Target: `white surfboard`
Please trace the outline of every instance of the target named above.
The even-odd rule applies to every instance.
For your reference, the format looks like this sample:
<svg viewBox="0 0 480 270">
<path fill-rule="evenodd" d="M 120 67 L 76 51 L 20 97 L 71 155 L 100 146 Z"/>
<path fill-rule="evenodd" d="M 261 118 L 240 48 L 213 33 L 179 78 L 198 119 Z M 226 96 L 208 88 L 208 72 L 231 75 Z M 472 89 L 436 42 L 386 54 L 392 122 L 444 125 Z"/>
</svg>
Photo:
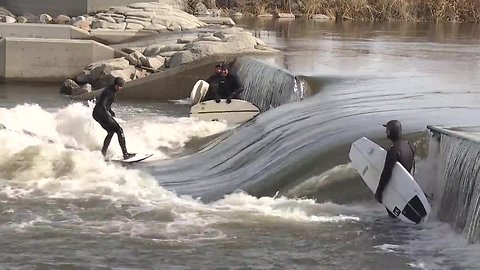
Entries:
<svg viewBox="0 0 480 270">
<path fill-rule="evenodd" d="M 399 163 L 397 162 L 394 167 L 391 178 L 384 190 L 382 198 L 382 202 L 385 207 L 403 221 L 410 223 L 418 224 L 426 221 L 431 211 L 430 205 L 425 195 L 410 173 Z M 363 180 L 374 194 L 378 186 L 381 174 L 382 173 L 387 152 L 383 148 L 363 136 L 352 144 L 349 155 L 352 165 L 359 173 Z"/>
<path fill-rule="evenodd" d="M 191 92 L 190 99 L 191 97 L 192 103 L 192 104 L 196 104 L 202 100 L 206 95 L 208 91 L 209 87 L 209 83 L 203 80 L 198 80 L 195 84 Z"/>
<path fill-rule="evenodd" d="M 142 161 L 154 155 L 153 154 L 139 153 L 138 153 L 134 156 L 128 159 L 124 159 L 116 158 L 110 159 L 110 161 L 128 163 L 133 163 Z"/>
<path fill-rule="evenodd" d="M 260 112 L 259 108 L 249 102 L 242 100 L 236 99 L 232 99 L 231 103 L 227 104 L 226 99 L 222 99 L 220 103 L 216 103 L 216 101 L 212 100 L 201 102 L 191 107 L 190 117 L 194 117 L 206 121 L 224 121 L 230 124 L 236 124 L 243 123 L 257 116 Z"/>
</svg>

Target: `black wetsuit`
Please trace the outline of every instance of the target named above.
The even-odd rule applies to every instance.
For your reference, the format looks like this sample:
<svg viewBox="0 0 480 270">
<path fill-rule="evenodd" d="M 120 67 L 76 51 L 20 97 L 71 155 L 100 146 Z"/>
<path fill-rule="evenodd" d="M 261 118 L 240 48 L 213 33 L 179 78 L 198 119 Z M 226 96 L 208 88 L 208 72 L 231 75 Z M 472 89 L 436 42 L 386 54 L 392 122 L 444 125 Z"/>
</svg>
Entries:
<svg viewBox="0 0 480 270">
<path fill-rule="evenodd" d="M 386 186 L 390 180 L 394 166 L 398 161 L 410 174 L 414 165 L 414 160 L 415 150 L 413 146 L 406 140 L 401 139 L 396 141 L 395 141 L 393 145 L 388 149 L 383 170 L 381 176 L 376 192 L 376 197 L 381 200 L 383 192 Z M 390 216 L 395 217 L 391 212 L 387 210 Z"/>
<path fill-rule="evenodd" d="M 111 140 L 115 132 L 117 134 L 119 143 L 121 147 L 123 154 L 127 154 L 127 152 L 124 133 L 123 130 L 114 118 L 115 114 L 111 108 L 116 96 L 115 87 L 112 85 L 103 90 L 94 108 L 92 116 L 107 132 L 102 149 L 102 153 L 105 155 Z"/>
<path fill-rule="evenodd" d="M 243 90 L 242 85 L 238 76 L 232 73 L 228 73 L 226 77 L 218 74 L 215 74 L 208 78 L 207 81 L 210 85 L 209 89 L 203 101 L 210 100 L 228 99 L 226 100 L 234 99 L 240 99 L 240 94 Z"/>
</svg>

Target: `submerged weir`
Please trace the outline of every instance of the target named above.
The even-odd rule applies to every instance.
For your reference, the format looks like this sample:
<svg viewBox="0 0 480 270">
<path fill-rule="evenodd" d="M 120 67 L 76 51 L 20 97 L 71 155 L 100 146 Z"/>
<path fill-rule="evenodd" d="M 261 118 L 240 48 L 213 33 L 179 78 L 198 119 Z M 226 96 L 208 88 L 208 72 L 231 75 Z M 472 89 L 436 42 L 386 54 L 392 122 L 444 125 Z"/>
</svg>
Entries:
<svg viewBox="0 0 480 270">
<path fill-rule="evenodd" d="M 310 95 L 310 92 L 305 82 L 288 71 L 279 67 L 276 67 L 270 64 L 248 56 L 244 56 L 236 59 L 232 64 L 232 70 L 238 74 L 244 86 L 243 98 L 259 107 L 261 111 L 266 111 L 271 108 L 294 101 L 300 100 Z"/>
<path fill-rule="evenodd" d="M 460 131 L 429 126 L 429 149 L 428 158 L 435 161 L 437 170 L 435 170 L 432 179 L 435 183 L 433 186 L 433 209 L 439 220 L 449 223 L 455 231 L 463 234 L 470 243 L 480 243 L 480 137 L 475 137 L 475 132 L 468 130 L 464 130 Z"/>
</svg>

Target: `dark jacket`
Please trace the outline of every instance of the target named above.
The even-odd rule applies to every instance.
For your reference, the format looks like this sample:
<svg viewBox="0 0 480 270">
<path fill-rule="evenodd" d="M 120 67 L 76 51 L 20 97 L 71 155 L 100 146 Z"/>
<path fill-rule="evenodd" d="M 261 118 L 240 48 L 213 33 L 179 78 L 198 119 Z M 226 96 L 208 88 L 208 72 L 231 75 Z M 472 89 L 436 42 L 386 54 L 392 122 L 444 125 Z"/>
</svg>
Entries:
<svg viewBox="0 0 480 270">
<path fill-rule="evenodd" d="M 388 149 L 385 161 L 384 168 L 382 172 L 379 184 L 376 193 L 382 194 L 385 187 L 388 183 L 391 177 L 394 166 L 396 162 L 399 162 L 408 172 L 412 173 L 412 167 L 414 166 L 414 162 L 415 148 L 407 141 L 401 139 L 397 141 Z"/>
<path fill-rule="evenodd" d="M 209 89 L 204 99 L 204 100 L 223 99 L 230 99 L 234 98 L 238 99 L 240 98 L 239 94 L 243 91 L 243 87 L 237 74 L 229 73 L 226 77 L 216 74 L 215 74 L 208 78 L 207 81 L 210 85 Z"/>
<path fill-rule="evenodd" d="M 115 115 L 116 114 L 112 111 L 111 107 L 115 99 L 116 95 L 115 89 L 113 85 L 110 86 L 105 88 L 102 92 L 98 98 L 95 106 L 93 112 L 93 117 L 96 119 L 100 118 L 104 119 L 114 117 Z"/>
</svg>

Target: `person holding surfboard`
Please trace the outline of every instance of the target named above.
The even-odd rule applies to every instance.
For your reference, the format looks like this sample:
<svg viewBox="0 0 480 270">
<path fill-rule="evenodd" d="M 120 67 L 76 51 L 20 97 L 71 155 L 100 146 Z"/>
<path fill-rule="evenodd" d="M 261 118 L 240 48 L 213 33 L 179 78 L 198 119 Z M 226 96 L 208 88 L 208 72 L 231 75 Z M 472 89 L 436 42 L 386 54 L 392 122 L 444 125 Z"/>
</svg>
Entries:
<svg viewBox="0 0 480 270">
<path fill-rule="evenodd" d="M 399 162 L 410 174 L 414 165 L 414 159 L 415 151 L 413 146 L 406 140 L 402 138 L 402 126 L 399 120 L 390 120 L 387 124 L 383 125 L 386 129 L 387 138 L 391 140 L 393 144 L 390 147 L 387 152 L 383 170 L 381 174 L 380 181 L 376 190 L 375 197 L 378 202 L 382 203 L 382 198 L 383 192 L 391 177 L 393 169 L 396 163 Z M 396 217 L 396 216 L 387 209 L 388 212 L 391 217 Z"/>
<path fill-rule="evenodd" d="M 218 103 L 223 99 L 226 99 L 226 104 L 231 103 L 231 99 L 240 99 L 240 94 L 243 90 L 243 88 L 239 78 L 237 74 L 230 72 L 227 63 L 223 63 L 216 66 L 215 69 L 215 74 L 208 78 L 207 81 L 209 83 L 210 87 L 203 101 L 214 100 Z"/>
<path fill-rule="evenodd" d="M 126 159 L 132 158 L 136 154 L 128 153 L 126 146 L 125 138 L 123 130 L 114 118 L 116 114 L 112 111 L 111 106 L 115 99 L 117 92 L 121 91 L 125 83 L 124 79 L 120 77 L 116 77 L 111 85 L 105 88 L 98 99 L 92 113 L 93 118 L 107 131 L 107 135 L 104 140 L 103 146 L 101 152 L 105 156 L 113 135 L 117 133 L 118 140 L 123 154 L 123 158 Z"/>
</svg>

